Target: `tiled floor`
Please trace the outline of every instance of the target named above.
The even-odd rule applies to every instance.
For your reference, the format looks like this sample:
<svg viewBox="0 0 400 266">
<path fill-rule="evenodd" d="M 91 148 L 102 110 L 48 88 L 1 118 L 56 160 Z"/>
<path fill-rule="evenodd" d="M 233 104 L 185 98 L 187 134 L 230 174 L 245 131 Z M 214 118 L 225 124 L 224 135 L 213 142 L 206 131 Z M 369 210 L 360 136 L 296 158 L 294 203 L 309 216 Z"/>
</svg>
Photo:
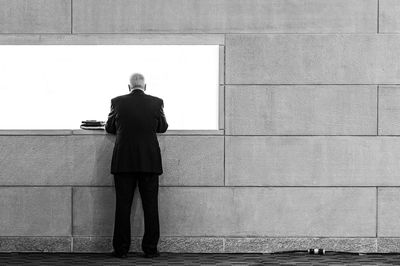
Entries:
<svg viewBox="0 0 400 266">
<path fill-rule="evenodd" d="M 160 265 L 234 265 L 312 265 L 316 266 L 329 265 L 349 265 L 353 266 L 360 265 L 400 265 L 400 254 L 393 255 L 387 254 L 371 254 L 367 255 L 349 254 L 329 253 L 325 255 L 309 255 L 305 253 L 273 254 L 186 254 L 162 253 L 160 258 L 149 259 L 141 258 L 137 253 L 131 253 L 129 257 L 125 259 L 114 258 L 107 254 L 98 254 L 60 253 L 56 254 L 52 253 L 0 253 L 0 265 L 52 265 L 56 266 L 61 265 Z"/>
</svg>

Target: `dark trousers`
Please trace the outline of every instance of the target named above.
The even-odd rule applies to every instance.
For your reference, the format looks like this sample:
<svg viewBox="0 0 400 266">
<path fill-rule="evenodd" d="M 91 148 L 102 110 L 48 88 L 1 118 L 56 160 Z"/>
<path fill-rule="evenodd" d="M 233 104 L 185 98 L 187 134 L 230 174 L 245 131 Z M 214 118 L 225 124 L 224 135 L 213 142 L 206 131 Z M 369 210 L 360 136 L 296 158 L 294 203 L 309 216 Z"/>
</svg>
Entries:
<svg viewBox="0 0 400 266">
<path fill-rule="evenodd" d="M 157 246 L 160 234 L 159 226 L 158 201 L 159 176 L 155 174 L 143 173 L 131 173 L 127 174 L 115 174 L 114 179 L 116 194 L 116 205 L 114 229 L 113 243 L 113 247 L 116 252 L 123 253 L 128 253 L 131 241 L 131 229 L 130 220 L 131 208 L 136 184 L 138 184 L 139 190 L 141 197 L 144 216 L 144 222 L 145 226 L 144 231 L 144 235 L 142 241 L 142 250 L 146 253 L 153 253 L 157 252 Z"/>
</svg>

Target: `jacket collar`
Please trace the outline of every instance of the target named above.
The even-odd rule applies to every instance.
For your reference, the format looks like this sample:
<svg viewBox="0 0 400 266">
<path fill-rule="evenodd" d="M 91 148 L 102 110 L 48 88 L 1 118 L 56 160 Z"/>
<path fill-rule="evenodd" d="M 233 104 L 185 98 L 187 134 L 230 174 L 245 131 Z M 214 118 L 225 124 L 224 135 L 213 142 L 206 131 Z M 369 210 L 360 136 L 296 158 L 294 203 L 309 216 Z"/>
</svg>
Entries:
<svg viewBox="0 0 400 266">
<path fill-rule="evenodd" d="M 139 89 L 136 89 L 132 90 L 130 94 L 133 95 L 141 95 L 145 94 L 143 90 Z"/>
</svg>

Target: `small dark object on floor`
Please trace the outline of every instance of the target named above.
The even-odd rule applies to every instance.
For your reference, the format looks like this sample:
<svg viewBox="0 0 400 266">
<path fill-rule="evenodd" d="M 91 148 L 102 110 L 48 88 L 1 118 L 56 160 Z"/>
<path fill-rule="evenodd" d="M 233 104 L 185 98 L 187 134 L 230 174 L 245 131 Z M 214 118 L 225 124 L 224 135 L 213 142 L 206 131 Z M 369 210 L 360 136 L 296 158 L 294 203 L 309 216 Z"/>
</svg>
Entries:
<svg viewBox="0 0 400 266">
<path fill-rule="evenodd" d="M 323 249 L 316 248 L 314 249 L 308 249 L 308 253 L 310 254 L 319 255 L 323 255 L 325 254 L 325 250 Z"/>
</svg>

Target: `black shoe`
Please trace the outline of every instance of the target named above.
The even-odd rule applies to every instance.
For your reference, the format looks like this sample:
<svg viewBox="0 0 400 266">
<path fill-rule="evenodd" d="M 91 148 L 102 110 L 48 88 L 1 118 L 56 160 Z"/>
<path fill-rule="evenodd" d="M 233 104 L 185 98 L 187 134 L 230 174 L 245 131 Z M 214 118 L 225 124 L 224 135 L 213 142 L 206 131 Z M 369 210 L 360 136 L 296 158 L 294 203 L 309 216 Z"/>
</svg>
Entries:
<svg viewBox="0 0 400 266">
<path fill-rule="evenodd" d="M 142 257 L 147 258 L 153 258 L 160 257 L 160 253 L 158 252 L 154 253 L 144 253 L 142 256 Z"/>
<path fill-rule="evenodd" d="M 123 252 L 118 252 L 114 251 L 110 254 L 114 257 L 121 258 L 126 258 L 128 257 L 127 253 Z"/>
</svg>

